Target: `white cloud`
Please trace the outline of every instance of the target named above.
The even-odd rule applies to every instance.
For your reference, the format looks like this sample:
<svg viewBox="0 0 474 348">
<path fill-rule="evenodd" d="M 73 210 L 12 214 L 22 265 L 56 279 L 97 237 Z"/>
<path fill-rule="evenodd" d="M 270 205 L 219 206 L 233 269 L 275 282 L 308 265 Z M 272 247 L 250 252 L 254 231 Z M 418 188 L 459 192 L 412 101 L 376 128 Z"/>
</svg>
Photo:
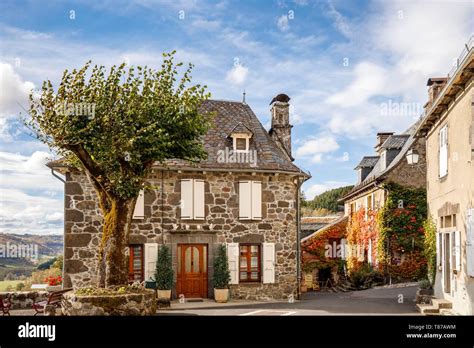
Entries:
<svg viewBox="0 0 474 348">
<path fill-rule="evenodd" d="M 28 103 L 28 96 L 30 92 L 34 87 L 33 83 L 28 81 L 24 81 L 15 71 L 13 67 L 9 63 L 0 62 L 0 117 L 5 118 L 10 118 L 14 116 L 22 110 L 21 106 L 27 107 Z"/>
<path fill-rule="evenodd" d="M 242 85 L 245 81 L 247 77 L 248 72 L 248 68 L 243 66 L 240 64 L 235 64 L 228 72 L 226 77 L 227 81 L 235 85 Z"/>
<path fill-rule="evenodd" d="M 312 163 L 322 163 L 322 154 L 333 152 L 339 149 L 339 145 L 335 139 L 335 138 L 329 135 L 324 135 L 308 140 L 304 141 L 302 145 L 297 148 L 294 155 L 298 157 L 309 158 Z"/>
<path fill-rule="evenodd" d="M 289 19 L 287 15 L 283 15 L 278 18 L 277 23 L 278 28 L 282 31 L 286 31 L 289 30 L 290 26 L 289 25 Z"/>
<path fill-rule="evenodd" d="M 351 37 L 351 30 L 348 23 L 347 19 L 338 11 L 335 8 L 333 3 L 329 0 L 327 4 L 327 10 L 325 11 L 326 15 L 332 19 L 334 27 L 342 34 L 347 37 Z"/>
</svg>

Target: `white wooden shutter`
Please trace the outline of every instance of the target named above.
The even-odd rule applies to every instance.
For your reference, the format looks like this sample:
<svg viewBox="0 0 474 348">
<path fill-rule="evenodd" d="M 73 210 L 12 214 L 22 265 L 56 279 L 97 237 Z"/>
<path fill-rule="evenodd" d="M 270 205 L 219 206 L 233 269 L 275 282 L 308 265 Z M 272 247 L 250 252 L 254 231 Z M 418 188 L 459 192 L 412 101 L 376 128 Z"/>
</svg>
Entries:
<svg viewBox="0 0 474 348">
<path fill-rule="evenodd" d="M 144 217 L 144 190 L 140 190 L 136 203 L 134 208 L 133 219 L 143 219 Z"/>
<path fill-rule="evenodd" d="M 447 141 L 448 141 L 447 137 L 448 133 L 447 130 L 448 130 L 447 126 L 445 126 L 440 130 L 439 135 L 439 175 L 440 177 L 444 177 L 447 173 L 448 169 L 448 148 Z"/>
<path fill-rule="evenodd" d="M 238 284 L 239 282 L 239 244 L 237 243 L 227 243 L 227 251 L 228 265 L 231 281 L 230 279 L 230 284 Z"/>
<path fill-rule="evenodd" d="M 261 198 L 262 200 L 262 185 L 260 181 L 252 181 L 251 198 L 252 196 L 252 214 L 251 218 L 254 220 L 260 220 L 262 217 L 262 211 L 261 207 L 262 203 Z"/>
<path fill-rule="evenodd" d="M 251 182 L 249 181 L 240 181 L 239 184 L 239 219 L 244 220 L 250 220 L 251 218 L 252 205 L 251 198 Z"/>
<path fill-rule="evenodd" d="M 372 264 L 372 241 L 373 240 L 369 239 L 368 250 L 368 263 L 371 264 Z"/>
<path fill-rule="evenodd" d="M 445 261 L 445 235 L 444 233 L 440 233 L 441 247 L 441 271 L 442 275 L 441 279 L 442 287 L 443 291 L 445 291 L 445 271 L 446 271 L 444 266 L 445 262 L 444 259 Z"/>
<path fill-rule="evenodd" d="M 192 219 L 193 217 L 193 180 L 191 179 L 184 179 L 182 180 L 181 181 L 181 219 Z"/>
<path fill-rule="evenodd" d="M 467 219 L 466 223 L 467 231 L 466 245 L 467 265 L 467 273 L 469 277 L 474 277 L 474 209 L 469 209 L 467 212 Z"/>
<path fill-rule="evenodd" d="M 147 243 L 145 244 L 144 245 L 144 280 L 148 280 L 151 278 L 155 279 L 155 274 L 157 258 L 158 250 L 158 244 L 156 243 Z"/>
<path fill-rule="evenodd" d="M 461 269 L 461 235 L 460 231 L 455 231 L 454 234 L 454 241 L 455 261 L 455 269 L 458 271 L 462 270 Z"/>
<path fill-rule="evenodd" d="M 263 283 L 274 283 L 275 281 L 275 244 L 273 243 L 263 243 Z"/>
<path fill-rule="evenodd" d="M 194 179 L 193 201 L 193 215 L 194 219 L 199 220 L 204 220 L 205 216 L 204 199 L 204 189 L 205 185 L 203 180 L 197 179 L 195 181 Z"/>
</svg>

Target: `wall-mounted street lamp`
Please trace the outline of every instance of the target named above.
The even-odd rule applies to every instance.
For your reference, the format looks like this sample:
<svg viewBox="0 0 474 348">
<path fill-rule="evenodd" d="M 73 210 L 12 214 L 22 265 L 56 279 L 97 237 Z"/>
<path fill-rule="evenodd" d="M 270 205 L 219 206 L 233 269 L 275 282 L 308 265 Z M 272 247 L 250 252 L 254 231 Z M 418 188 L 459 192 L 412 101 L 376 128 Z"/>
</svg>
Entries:
<svg viewBox="0 0 474 348">
<path fill-rule="evenodd" d="M 406 157 L 407 161 L 409 165 L 414 165 L 418 164 L 419 158 L 419 154 L 413 149 L 411 149 L 407 152 Z"/>
</svg>

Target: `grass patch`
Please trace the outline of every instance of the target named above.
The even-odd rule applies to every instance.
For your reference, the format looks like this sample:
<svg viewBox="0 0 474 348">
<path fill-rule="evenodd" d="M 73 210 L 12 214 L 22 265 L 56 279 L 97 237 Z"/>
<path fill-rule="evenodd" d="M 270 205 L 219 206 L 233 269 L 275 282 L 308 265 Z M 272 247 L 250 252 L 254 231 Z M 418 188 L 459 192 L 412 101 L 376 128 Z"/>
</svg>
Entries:
<svg viewBox="0 0 474 348">
<path fill-rule="evenodd" d="M 9 286 L 10 286 L 14 291 L 17 284 L 23 282 L 19 280 L 2 280 L 4 281 L 0 281 L 0 292 L 5 292 Z"/>
</svg>

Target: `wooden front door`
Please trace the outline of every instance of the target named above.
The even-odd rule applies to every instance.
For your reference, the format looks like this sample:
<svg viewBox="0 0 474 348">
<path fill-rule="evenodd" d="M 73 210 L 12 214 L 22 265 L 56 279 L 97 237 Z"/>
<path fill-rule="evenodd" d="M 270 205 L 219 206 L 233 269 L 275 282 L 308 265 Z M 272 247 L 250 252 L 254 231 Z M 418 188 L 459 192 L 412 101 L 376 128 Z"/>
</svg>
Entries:
<svg viewBox="0 0 474 348">
<path fill-rule="evenodd" d="M 207 257 L 207 244 L 178 244 L 177 257 L 178 255 L 177 284 L 177 293 L 178 297 L 183 294 L 185 298 L 205 298 L 208 296 L 207 292 L 207 266 L 208 262 Z"/>
</svg>

